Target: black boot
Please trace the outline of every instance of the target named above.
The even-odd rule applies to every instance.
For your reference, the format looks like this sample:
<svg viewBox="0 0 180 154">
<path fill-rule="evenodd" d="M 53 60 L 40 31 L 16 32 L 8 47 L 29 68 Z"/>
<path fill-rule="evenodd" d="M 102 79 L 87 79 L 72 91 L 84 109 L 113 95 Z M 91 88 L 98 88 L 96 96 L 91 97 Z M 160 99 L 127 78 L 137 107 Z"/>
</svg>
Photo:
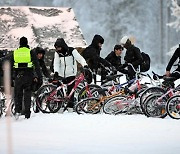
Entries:
<svg viewBox="0 0 180 154">
<path fill-rule="evenodd" d="M 31 112 L 30 110 L 30 112 L 26 112 L 25 114 L 25 118 L 28 119 L 30 118 Z"/>
</svg>

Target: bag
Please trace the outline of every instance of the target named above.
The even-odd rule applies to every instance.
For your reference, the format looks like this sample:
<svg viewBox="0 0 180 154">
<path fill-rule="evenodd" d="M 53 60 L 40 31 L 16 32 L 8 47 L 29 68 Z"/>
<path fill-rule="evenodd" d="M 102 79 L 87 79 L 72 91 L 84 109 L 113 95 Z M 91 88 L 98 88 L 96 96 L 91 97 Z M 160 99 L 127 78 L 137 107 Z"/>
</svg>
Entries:
<svg viewBox="0 0 180 154">
<path fill-rule="evenodd" d="M 83 51 L 87 48 L 79 47 L 74 48 L 76 49 L 81 56 L 83 56 Z"/>
<path fill-rule="evenodd" d="M 150 68 L 150 63 L 151 59 L 150 61 L 150 56 L 147 54 L 143 52 L 141 52 L 142 58 L 143 56 L 143 61 L 140 65 L 140 70 L 141 72 L 145 72 L 149 70 Z"/>
</svg>

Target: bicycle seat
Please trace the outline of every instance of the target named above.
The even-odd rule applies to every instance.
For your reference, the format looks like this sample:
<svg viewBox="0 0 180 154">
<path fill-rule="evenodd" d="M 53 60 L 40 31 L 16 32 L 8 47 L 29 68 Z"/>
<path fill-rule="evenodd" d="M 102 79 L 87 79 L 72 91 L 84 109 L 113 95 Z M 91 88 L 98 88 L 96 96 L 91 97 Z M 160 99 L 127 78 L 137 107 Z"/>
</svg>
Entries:
<svg viewBox="0 0 180 154">
<path fill-rule="evenodd" d="M 118 77 L 124 76 L 122 75 L 124 74 L 119 74 L 117 75 L 110 75 L 106 76 L 105 82 L 106 80 L 106 82 L 114 80 Z"/>
<path fill-rule="evenodd" d="M 177 79 L 174 77 L 169 77 L 165 76 L 162 78 L 166 81 L 173 81 Z"/>
</svg>

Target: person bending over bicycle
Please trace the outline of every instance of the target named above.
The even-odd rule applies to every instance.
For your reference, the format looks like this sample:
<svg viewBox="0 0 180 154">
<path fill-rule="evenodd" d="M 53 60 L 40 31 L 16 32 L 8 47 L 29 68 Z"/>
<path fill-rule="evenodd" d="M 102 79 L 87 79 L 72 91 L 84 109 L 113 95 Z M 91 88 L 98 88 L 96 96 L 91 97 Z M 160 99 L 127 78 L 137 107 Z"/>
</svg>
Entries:
<svg viewBox="0 0 180 154">
<path fill-rule="evenodd" d="M 69 47 L 68 46 L 65 42 L 63 38 L 58 38 L 55 43 L 54 46 L 56 50 L 55 54 L 54 55 L 54 80 L 58 79 L 59 76 L 63 78 L 63 83 L 66 84 L 74 80 L 77 73 L 77 64 L 76 60 L 85 68 L 88 68 L 87 64 L 85 60 L 78 52 L 75 48 Z M 72 95 L 71 100 L 68 105 L 68 112 L 72 112 L 73 111 L 74 103 L 74 95 Z M 67 87 L 67 93 L 69 94 L 74 86 L 74 83 Z M 85 69 L 87 70 L 89 69 Z M 90 80 L 89 82 L 91 82 Z"/>
<path fill-rule="evenodd" d="M 103 66 L 108 67 L 112 69 L 115 69 L 108 61 L 101 57 L 100 58 L 100 53 L 103 45 L 104 43 L 104 39 L 101 35 L 97 34 L 93 36 L 92 43 L 87 47 L 86 48 L 83 52 L 82 55 L 85 59 L 87 62 L 89 67 L 93 73 L 94 84 L 95 83 L 96 85 L 96 74 L 98 74 L 98 70 L 101 70 L 101 74 L 100 72 L 101 77 L 101 81 L 103 81 L 105 78 L 107 73 L 105 73 L 107 72 L 103 70 L 105 69 L 100 66 L 105 65 Z"/>
<path fill-rule="evenodd" d="M 128 77 L 129 79 L 133 79 L 134 78 L 136 73 L 135 72 L 132 68 L 132 67 L 128 65 L 127 67 L 128 62 L 129 63 L 132 64 L 136 71 L 141 63 L 142 63 L 143 59 L 139 48 L 134 45 L 132 41 L 131 41 L 129 36 L 125 36 L 121 39 L 120 44 L 126 49 L 126 53 L 124 58 L 125 62 L 125 64 L 121 65 L 124 67 L 122 68 L 128 67 Z"/>
<path fill-rule="evenodd" d="M 179 46 L 175 51 L 170 60 L 166 68 L 166 73 L 164 74 L 168 77 L 174 77 L 175 79 L 176 80 L 180 78 L 180 63 L 179 65 L 180 61 L 180 43 Z M 177 59 L 179 59 L 178 68 L 171 73 L 170 72 L 171 69 L 174 63 Z"/>
</svg>

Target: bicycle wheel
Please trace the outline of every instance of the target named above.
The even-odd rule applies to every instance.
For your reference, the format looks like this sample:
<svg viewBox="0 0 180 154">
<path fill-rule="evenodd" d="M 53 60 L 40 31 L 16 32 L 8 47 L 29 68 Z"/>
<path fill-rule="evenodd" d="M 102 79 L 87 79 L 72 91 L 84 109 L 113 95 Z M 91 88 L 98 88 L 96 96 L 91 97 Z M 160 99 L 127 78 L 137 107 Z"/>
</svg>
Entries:
<svg viewBox="0 0 180 154">
<path fill-rule="evenodd" d="M 87 87 L 83 87 L 79 92 L 78 97 L 78 101 L 77 99 L 78 103 L 81 99 L 84 99 L 88 97 L 88 92 L 86 88 Z M 102 88 L 99 86 L 94 84 L 90 84 L 89 86 L 88 84 L 88 87 L 90 91 L 91 95 L 92 94 L 92 90 L 99 88 Z"/>
<path fill-rule="evenodd" d="M 5 93 L 3 91 L 2 92 L 0 88 L 0 118 L 2 116 L 5 109 L 5 99 L 6 101 Z"/>
<path fill-rule="evenodd" d="M 117 96 L 113 97 L 109 99 L 104 103 L 103 108 L 103 112 L 107 114 L 115 114 L 121 112 L 125 111 L 123 110 L 127 107 L 124 103 L 126 99 L 127 100 L 125 96 Z"/>
<path fill-rule="evenodd" d="M 59 111 L 60 108 L 64 108 L 65 106 L 64 107 L 65 101 L 65 99 L 63 97 L 59 96 L 58 97 L 58 98 L 53 97 L 55 98 L 49 98 L 49 96 L 45 96 L 48 97 L 44 99 L 47 99 L 47 104 L 48 108 L 51 113 L 55 113 Z"/>
<path fill-rule="evenodd" d="M 101 107 L 102 107 L 101 103 L 99 103 L 99 99 L 92 97 L 90 98 L 88 98 L 84 99 L 76 104 L 75 109 L 75 111 L 79 114 L 85 113 L 98 114 L 96 113 L 100 112 Z"/>
<path fill-rule="evenodd" d="M 45 94 L 41 99 L 41 105 L 39 106 L 38 107 L 39 110 L 44 113 L 56 113 L 61 107 L 61 103 L 55 99 L 54 98 L 50 98 L 49 94 Z"/>
<path fill-rule="evenodd" d="M 149 96 L 144 104 L 145 109 L 144 112 L 145 110 L 144 114 L 148 117 L 152 117 L 163 118 L 167 116 L 166 105 L 168 99 L 166 98 L 168 97 L 165 97 L 159 98 L 163 95 L 161 94 L 155 94 L 150 96 Z"/>
<path fill-rule="evenodd" d="M 176 95 L 178 96 L 174 96 L 169 99 L 167 103 L 166 109 L 169 116 L 174 119 L 180 119 L 180 95 Z"/>
<path fill-rule="evenodd" d="M 15 115 L 15 108 L 14 99 L 11 99 L 11 101 L 9 105 L 11 113 L 13 114 L 11 115 Z"/>
<path fill-rule="evenodd" d="M 160 87 L 151 87 L 149 88 L 145 90 L 143 90 L 145 91 L 141 93 L 140 98 L 140 104 L 142 112 L 145 112 L 144 102 L 146 101 L 148 96 L 152 94 L 159 93 L 160 94 L 164 94 L 165 92 L 165 90 Z"/>
<path fill-rule="evenodd" d="M 50 113 L 50 111 L 47 106 L 47 104 L 45 100 L 45 99 L 47 96 L 51 91 L 56 89 L 56 86 L 51 84 L 46 84 L 48 85 L 43 85 L 43 86 L 39 88 L 34 97 L 35 97 L 35 100 L 34 100 L 37 107 L 41 112 L 46 113 Z"/>
<path fill-rule="evenodd" d="M 3 103 L 0 99 L 0 118 L 3 114 Z"/>
</svg>

